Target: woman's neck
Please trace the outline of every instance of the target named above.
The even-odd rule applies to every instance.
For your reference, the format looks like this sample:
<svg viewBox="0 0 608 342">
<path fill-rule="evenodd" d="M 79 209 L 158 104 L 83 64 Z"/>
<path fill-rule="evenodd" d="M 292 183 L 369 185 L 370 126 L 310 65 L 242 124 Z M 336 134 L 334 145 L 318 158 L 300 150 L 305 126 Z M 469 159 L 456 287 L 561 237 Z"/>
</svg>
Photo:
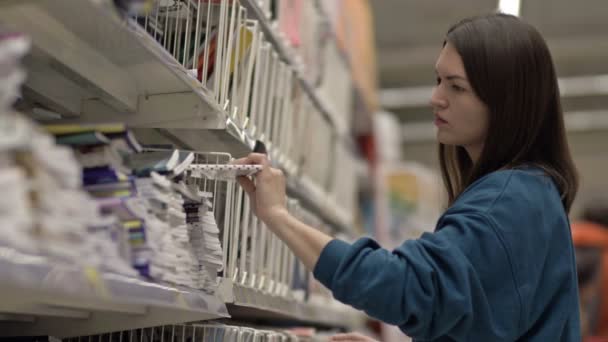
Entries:
<svg viewBox="0 0 608 342">
<path fill-rule="evenodd" d="M 477 163 L 481 156 L 481 154 L 483 150 L 483 145 L 472 145 L 470 146 L 466 146 L 464 147 L 471 160 L 473 165 L 477 164 Z"/>
</svg>

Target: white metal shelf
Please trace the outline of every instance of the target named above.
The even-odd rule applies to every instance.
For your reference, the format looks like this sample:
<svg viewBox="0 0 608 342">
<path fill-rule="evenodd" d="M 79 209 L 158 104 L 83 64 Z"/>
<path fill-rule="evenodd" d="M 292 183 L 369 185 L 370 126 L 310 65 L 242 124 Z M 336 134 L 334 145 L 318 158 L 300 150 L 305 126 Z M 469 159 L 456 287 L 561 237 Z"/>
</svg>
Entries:
<svg viewBox="0 0 608 342">
<path fill-rule="evenodd" d="M 7 0 L 0 2 L 0 21 L 11 28 L 29 35 L 33 42 L 33 51 L 25 63 L 30 71 L 25 92 L 36 101 L 79 122 L 98 122 L 121 121 L 134 127 L 161 128 L 170 131 L 182 129 L 198 130 L 198 134 L 203 134 L 202 130 L 208 130 L 218 137 L 217 141 L 221 150 L 227 152 L 242 151 L 244 146 L 249 148 L 244 139 L 233 139 L 242 136 L 240 127 L 235 128 L 225 111 L 219 107 L 207 90 L 197 80 L 134 21 L 120 16 L 110 0 Z M 191 142 L 193 148 L 199 147 Z"/>
<path fill-rule="evenodd" d="M 234 319 L 241 320 L 269 320 L 289 322 L 295 322 L 303 324 L 328 327 L 336 327 L 353 328 L 359 326 L 366 316 L 362 313 L 350 307 L 336 301 L 319 303 L 305 303 L 294 300 L 268 294 L 258 290 L 238 284 L 234 284 L 226 279 L 222 279 L 232 291 L 227 294 L 228 309 Z"/>
<path fill-rule="evenodd" d="M 258 20 L 266 38 L 274 47 L 284 61 L 295 68 L 298 79 L 303 89 L 328 122 L 329 122 L 339 137 L 350 146 L 355 146 L 350 136 L 349 129 L 346 124 L 337 119 L 337 115 L 329 107 L 323 100 L 313 85 L 302 76 L 293 52 L 289 49 L 276 31 L 267 20 L 266 16 L 262 10 L 257 4 L 255 0 L 241 0 L 242 5 L 248 9 L 254 19 Z"/>
<path fill-rule="evenodd" d="M 45 258 L 24 255 L 7 248 L 0 248 L 0 310 L 3 314 L 0 324 L 0 336 L 48 334 L 63 337 L 100 333 L 165 324 L 205 320 L 230 317 L 226 307 L 217 297 L 193 290 L 184 290 L 152 283 L 133 278 L 101 272 L 93 268 L 49 264 Z"/>
<path fill-rule="evenodd" d="M 347 212 L 340 207 L 339 203 L 332 199 L 327 192 L 308 177 L 299 173 L 297 168 L 291 160 L 285 156 L 276 154 L 272 149 L 269 152 L 273 166 L 284 171 L 287 181 L 287 192 L 289 196 L 299 200 L 304 207 L 319 215 L 323 221 L 333 227 L 336 231 L 352 235 L 354 227 L 353 217 Z"/>
<path fill-rule="evenodd" d="M 354 223 L 351 217 L 339 207 L 338 203 L 332 200 L 323 189 L 308 178 L 304 176 L 288 177 L 287 191 L 290 196 L 300 199 L 304 207 L 320 215 L 322 219 L 336 230 L 336 231 L 352 235 L 354 227 Z"/>
<path fill-rule="evenodd" d="M 133 278 L 101 272 L 93 268 L 49 264 L 45 258 L 20 254 L 9 248 L 0 247 L 0 336 L 51 335 L 62 338 L 171 324 L 226 318 L 234 313 L 236 319 L 245 320 L 271 319 L 319 326 L 348 327 L 358 326 L 366 318 L 362 313 L 338 302 L 324 303 L 304 303 L 258 291 L 224 279 L 219 294 L 215 296 L 192 290 L 187 290 L 156 284 Z M 223 301 L 229 302 L 230 314 Z"/>
<path fill-rule="evenodd" d="M 148 34 L 136 23 L 120 17 L 114 9 L 111 0 L 6 0 L 0 4 L 0 19 L 3 23 L 29 34 L 33 38 L 34 48 L 28 64 L 31 79 L 27 82 L 28 91 L 50 107 L 60 107 L 62 113 L 71 113 L 75 122 L 98 122 L 121 121 L 138 128 L 138 137 L 146 144 L 168 140 L 190 150 L 229 152 L 237 157 L 243 156 L 253 149 L 255 141 L 219 108 L 203 86 Z M 300 197 L 314 209 L 319 209 L 324 219 L 348 232 L 349 220 L 318 191 L 311 190 L 316 185 L 296 179 L 292 183 L 293 195 Z M 285 46 L 254 3 L 249 0 L 243 1 L 262 24 L 268 38 L 279 52 L 290 64 L 294 63 Z M 301 77 L 298 77 L 311 99 L 332 124 L 337 123 L 311 85 Z M 163 129 L 162 134 L 148 128 Z"/>
</svg>

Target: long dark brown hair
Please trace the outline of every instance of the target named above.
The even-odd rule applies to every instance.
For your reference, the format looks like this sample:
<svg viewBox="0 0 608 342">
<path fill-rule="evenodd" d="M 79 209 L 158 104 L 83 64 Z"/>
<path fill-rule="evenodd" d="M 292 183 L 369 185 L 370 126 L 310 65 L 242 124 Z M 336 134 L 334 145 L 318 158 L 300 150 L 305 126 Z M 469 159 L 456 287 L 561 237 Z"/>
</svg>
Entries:
<svg viewBox="0 0 608 342">
<path fill-rule="evenodd" d="M 489 109 L 489 122 L 487 135 L 482 153 L 477 163 L 473 163 L 464 147 L 439 144 L 439 155 L 441 171 L 448 194 L 449 206 L 474 181 L 493 171 L 529 166 L 540 167 L 552 178 L 560 193 L 565 210 L 569 212 L 578 187 L 578 176 L 568 147 L 556 73 L 550 52 L 543 38 L 535 28 L 514 16 L 502 14 L 492 14 L 484 16 L 464 19 L 449 29 L 444 45 L 448 42 L 457 50 L 463 62 L 468 79 L 475 93 Z"/>
</svg>

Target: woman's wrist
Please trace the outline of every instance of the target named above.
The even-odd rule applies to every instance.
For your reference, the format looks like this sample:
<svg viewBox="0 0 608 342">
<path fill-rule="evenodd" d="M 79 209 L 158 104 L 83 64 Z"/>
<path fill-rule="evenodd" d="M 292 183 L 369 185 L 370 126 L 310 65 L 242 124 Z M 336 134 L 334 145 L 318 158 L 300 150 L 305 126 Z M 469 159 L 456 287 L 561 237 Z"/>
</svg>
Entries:
<svg viewBox="0 0 608 342">
<path fill-rule="evenodd" d="M 271 230 L 275 231 L 280 228 L 287 225 L 290 215 L 286 208 L 282 207 L 270 209 L 264 221 Z"/>
</svg>

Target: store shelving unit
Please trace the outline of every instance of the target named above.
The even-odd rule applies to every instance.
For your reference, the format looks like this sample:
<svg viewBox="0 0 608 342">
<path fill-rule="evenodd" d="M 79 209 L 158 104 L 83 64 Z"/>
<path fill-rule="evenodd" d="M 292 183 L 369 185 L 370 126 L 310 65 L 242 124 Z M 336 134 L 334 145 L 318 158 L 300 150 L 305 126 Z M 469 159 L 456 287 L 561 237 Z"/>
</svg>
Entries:
<svg viewBox="0 0 608 342">
<path fill-rule="evenodd" d="M 276 323 L 299 323 L 305 325 L 340 328 L 355 328 L 361 324 L 365 317 L 355 310 L 349 307 L 336 302 L 330 304 L 324 303 L 303 303 L 293 300 L 289 300 L 281 297 L 269 295 L 238 284 L 231 284 L 231 292 L 232 297 L 228 305 L 228 310 L 233 318 L 239 320 L 247 320 L 253 318 L 257 320 L 264 320 Z"/>
<path fill-rule="evenodd" d="M 0 248 L 0 312 L 0 336 L 42 335 L 47 334 L 59 337 L 70 337 L 149 327 L 160 325 L 229 318 L 245 321 L 253 319 L 325 327 L 353 328 L 360 325 L 364 318 L 358 311 L 341 304 L 303 303 L 268 294 L 225 281 L 224 294 L 210 295 L 203 292 L 160 285 L 128 277 L 105 273 L 94 268 L 69 265 L 51 265 L 43 258 L 26 255 L 17 256 L 18 262 L 14 261 L 17 252 L 6 248 Z"/>
<path fill-rule="evenodd" d="M 282 59 L 290 65 L 296 66 L 296 70 L 301 73 L 300 67 L 294 52 L 290 50 L 282 37 L 276 31 L 268 21 L 265 15 L 254 0 L 245 0 L 241 2 L 250 12 L 252 16 L 260 22 L 260 26 L 270 42 L 279 54 Z M 299 73 L 298 80 L 301 84 L 303 89 L 312 100 L 314 104 L 320 111 L 326 120 L 331 124 L 335 131 L 342 139 L 344 143 L 354 147 L 354 144 L 348 133 L 349 129 L 346 122 L 340 121 L 336 115 L 321 98 L 311 83 L 306 80 Z"/>
<path fill-rule="evenodd" d="M 166 129 L 175 136 L 184 137 L 184 143 L 193 149 L 210 148 L 223 151 L 240 153 L 253 147 L 252 143 L 213 100 L 206 89 L 181 65 L 136 23 L 118 16 L 111 1 L 84 0 L 80 1 L 26 0 L 8 0 L 0 4 L 0 20 L 11 28 L 25 32 L 32 38 L 34 47 L 27 65 L 30 71 L 26 91 L 39 101 L 78 122 L 98 122 L 121 121 L 138 128 L 155 128 Z M 202 131 L 207 132 L 204 142 L 190 136 L 201 136 Z"/>
<path fill-rule="evenodd" d="M 308 174 L 280 145 L 286 140 L 271 141 L 234 116 L 235 112 L 227 105 L 219 105 L 216 96 L 197 80 L 196 71 L 187 69 L 134 20 L 118 14 L 111 0 L 5 0 L 0 3 L 0 22 L 31 37 L 34 47 L 25 62 L 29 75 L 24 91 L 29 109 L 44 108 L 60 114 L 64 123 L 124 122 L 132 127 L 143 144 L 171 143 L 180 148 L 196 151 L 226 152 L 237 158 L 251 152 L 258 139 L 268 143 L 273 165 L 285 170 L 288 180 L 288 193 L 335 232 L 353 236 L 353 211 L 343 207 L 327 186 L 336 175 L 322 177 Z M 242 321 L 258 318 L 315 326 L 348 328 L 360 325 L 365 316 L 354 310 L 338 303 L 308 302 L 255 290 L 224 278 L 217 294 L 156 284 L 144 280 L 111 274 L 90 267 L 50 264 L 45 258 L 23 254 L 2 246 L 0 255 L 0 336 L 49 334 L 59 337 L 73 337 L 122 330 L 233 317 Z M 254 0 L 241 0 L 249 19 L 259 23 L 263 35 L 287 69 L 292 70 L 314 113 L 320 114 L 329 127 L 327 141 L 342 145 L 339 151 L 354 154 L 354 145 L 347 122 L 331 109 L 313 85 L 302 76 L 297 58 Z"/>
<path fill-rule="evenodd" d="M 293 177 L 288 180 L 288 194 L 296 198 L 300 199 L 301 203 L 307 208 L 320 215 L 324 221 L 328 223 L 334 230 L 333 231 L 347 234 L 352 233 L 354 224 L 353 219 L 342 209 L 335 205 L 334 201 L 326 196 L 326 192 L 309 179 L 305 177 L 297 178 Z"/>
<path fill-rule="evenodd" d="M 1 4 L 0 20 L 14 29 L 26 32 L 32 37 L 34 49 L 26 64 L 30 71 L 25 94 L 46 105 L 68 115 L 68 122 L 103 122 L 122 121 L 138 129 L 142 143 L 173 142 L 185 149 L 228 152 L 236 156 L 241 156 L 252 150 L 255 143 L 254 137 L 232 120 L 228 114 L 214 102 L 208 90 L 137 24 L 117 15 L 110 1 L 84 0 L 80 1 L 26 0 L 7 0 Z M 305 180 L 290 187 L 293 193 L 321 212 L 327 221 L 339 230 L 348 231 L 352 225 L 335 203 L 327 203 L 322 187 Z M 311 84 L 299 75 L 298 80 L 314 105 L 325 118 L 341 141 L 353 152 L 354 144 L 347 134 L 347 129 L 323 102 Z M 292 53 L 268 22 L 254 1 L 248 0 L 242 3 L 260 23 L 265 35 L 288 65 L 298 66 Z M 281 163 L 277 167 L 290 171 L 288 166 Z"/>
<path fill-rule="evenodd" d="M 145 327 L 161 324 L 171 324 L 180 322 L 224 318 L 229 317 L 225 304 L 216 297 L 199 291 L 187 290 L 164 286 L 129 277 L 104 273 L 94 268 L 71 265 L 51 265 L 44 258 L 21 254 L 8 248 L 0 248 L 0 310 L 4 312 L 0 326 L 1 335 L 48 334 L 61 337 L 116 331 L 121 329 Z"/>
</svg>

